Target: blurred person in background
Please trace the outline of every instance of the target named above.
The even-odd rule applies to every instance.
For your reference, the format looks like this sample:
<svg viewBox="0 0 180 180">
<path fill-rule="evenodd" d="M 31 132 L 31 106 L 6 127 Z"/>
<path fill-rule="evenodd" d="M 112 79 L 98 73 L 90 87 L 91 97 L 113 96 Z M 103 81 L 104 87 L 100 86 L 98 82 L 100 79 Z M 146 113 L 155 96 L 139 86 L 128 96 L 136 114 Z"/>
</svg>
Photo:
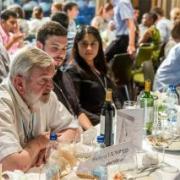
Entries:
<svg viewBox="0 0 180 180">
<path fill-rule="evenodd" d="M 113 19 L 114 12 L 113 9 L 113 5 L 110 3 L 106 3 L 105 5 L 100 8 L 98 13 L 97 14 L 92 20 L 90 25 L 98 29 L 102 38 L 103 42 L 103 46 L 104 50 L 114 39 L 115 41 L 115 33 L 116 33 L 115 29 L 115 25 Z"/>
<path fill-rule="evenodd" d="M 105 55 L 108 63 L 111 60 L 115 54 L 125 53 L 128 52 L 129 54 L 133 54 L 135 51 L 135 30 L 136 30 L 133 17 L 133 9 L 132 4 L 130 0 L 115 0 L 113 1 L 114 9 L 114 19 L 116 27 L 116 40 L 115 40 L 106 48 L 105 53 Z"/>
<path fill-rule="evenodd" d="M 148 14 L 149 13 L 145 13 L 142 15 L 141 24 L 140 22 L 138 29 L 139 27 L 139 35 L 138 40 L 139 42 L 139 38 L 144 36 L 144 34 L 148 28 L 147 24 L 146 26 L 146 21 Z"/>
<path fill-rule="evenodd" d="M 54 21 L 58 22 L 60 24 L 67 30 L 68 30 L 69 23 L 69 19 L 66 13 L 64 12 L 57 12 L 51 15 L 51 20 Z"/>
<path fill-rule="evenodd" d="M 135 34 L 135 41 L 136 47 L 138 42 L 139 36 L 139 22 L 138 22 L 140 14 L 140 11 L 138 7 L 134 7 L 134 11 L 133 14 L 135 26 L 136 27 Z"/>
<path fill-rule="evenodd" d="M 63 4 L 58 2 L 54 2 L 53 4 L 52 2 L 51 9 L 51 14 L 53 14 L 57 12 L 61 12 L 63 9 Z"/>
<path fill-rule="evenodd" d="M 73 2 L 68 2 L 64 5 L 63 9 L 64 11 L 67 15 L 69 19 L 68 32 L 68 36 L 67 34 L 68 40 L 67 52 L 66 57 L 66 63 L 64 64 L 68 64 L 70 60 L 71 52 L 73 46 L 74 40 L 74 38 L 76 34 L 77 30 L 76 26 L 75 19 L 78 15 L 79 13 L 79 8 L 77 4 Z"/>
<path fill-rule="evenodd" d="M 29 29 L 30 27 L 29 31 L 32 36 L 34 36 L 35 39 L 35 36 L 38 30 L 47 20 L 48 19 L 44 18 L 44 14 L 43 10 L 40 6 L 36 6 L 33 8 L 32 17 L 32 18 L 29 22 Z"/>
<path fill-rule="evenodd" d="M 105 48 L 108 47 L 116 38 L 116 31 L 115 24 L 113 20 L 111 20 L 108 24 L 106 30 L 105 30 L 100 34 L 102 38 L 103 44 L 103 49 L 107 49 Z"/>
<path fill-rule="evenodd" d="M 147 12 L 144 20 L 144 24 L 147 28 L 147 30 L 145 31 L 143 36 L 139 38 L 139 40 L 138 45 L 140 46 L 145 44 L 154 46 L 153 47 L 153 49 L 152 58 L 154 67 L 157 67 L 159 64 L 158 59 L 160 51 L 161 43 L 161 38 L 160 33 L 156 26 L 157 16 L 155 13 L 151 12 L 148 13 Z"/>
<path fill-rule="evenodd" d="M 160 33 L 158 29 L 156 28 L 155 24 L 157 19 L 157 15 L 155 13 L 149 12 L 150 13 L 146 13 L 144 17 L 144 24 L 147 28 L 147 29 L 144 33 L 139 39 L 139 45 L 141 45 L 143 43 L 152 43 L 154 45 L 154 49 L 158 49 L 159 46 L 161 41 Z"/>
<path fill-rule="evenodd" d="M 95 27 L 89 26 L 83 26 L 79 28 L 75 37 L 74 44 L 72 51 L 74 60 L 75 61 L 67 70 L 71 77 L 74 83 L 77 95 L 79 99 L 81 111 L 85 113 L 90 120 L 92 125 L 97 125 L 100 121 L 100 117 L 101 109 L 105 100 L 106 89 L 109 88 L 114 89 L 113 94 L 113 99 L 115 104 L 117 108 L 121 108 L 121 104 L 119 100 L 116 95 L 115 87 L 111 81 L 107 76 L 107 68 L 104 54 L 103 50 L 102 41 L 99 32 Z"/>
<path fill-rule="evenodd" d="M 92 26 L 98 29 L 100 33 L 101 33 L 107 29 L 108 25 L 108 24 L 112 19 L 114 14 L 113 9 L 113 5 L 111 3 L 107 3 L 105 4 L 103 5 L 105 6 L 100 7 L 99 11 L 96 16 L 92 19 L 91 23 L 91 27 Z"/>
<path fill-rule="evenodd" d="M 162 63 L 161 64 L 156 73 L 154 81 L 153 89 L 161 91 L 169 85 L 172 84 L 176 86 L 180 86 L 180 47 L 180 20 L 178 20 L 174 22 L 174 26 L 171 32 L 171 35 L 174 40 L 176 43 L 177 44 L 173 46 L 169 52 L 169 53 Z"/>
<path fill-rule="evenodd" d="M 16 50 L 22 46 L 22 42 L 24 37 L 24 34 L 21 32 L 20 31 L 17 21 L 17 14 L 13 11 L 8 9 L 1 12 L 0 21 L 0 42 L 2 42 L 5 47 L 10 55 L 14 53 Z"/>
<path fill-rule="evenodd" d="M 173 28 L 174 25 L 176 21 L 180 20 L 180 8 L 176 7 L 177 8 L 173 8 L 170 12 L 170 18 L 172 26 L 171 28 Z M 171 48 L 176 45 L 177 42 L 170 36 L 170 37 L 167 43 L 166 44 L 164 51 L 165 56 L 166 58 Z"/>
<path fill-rule="evenodd" d="M 170 20 L 165 17 L 164 18 L 164 13 L 162 9 L 163 8 L 157 7 L 154 8 L 150 11 L 154 13 L 157 15 L 158 19 L 157 18 L 156 26 L 160 33 L 161 41 L 162 44 L 167 43 L 168 39 L 169 40 L 171 32 L 172 24 Z"/>
<path fill-rule="evenodd" d="M 9 71 L 10 59 L 7 51 L 3 45 L 1 41 L 0 43 L 0 83 L 2 82 L 5 77 L 7 77 Z"/>
<path fill-rule="evenodd" d="M 180 8 L 178 7 L 173 8 L 170 12 L 170 18 L 173 24 L 176 20 L 179 20 L 180 18 Z"/>
<path fill-rule="evenodd" d="M 24 32 L 24 38 L 26 38 L 29 34 L 29 25 L 26 19 L 25 18 L 24 14 L 24 10 L 22 9 L 20 5 L 16 4 L 10 6 L 7 8 L 13 11 L 17 14 L 17 20 L 19 27 L 20 30 L 23 34 Z"/>
</svg>

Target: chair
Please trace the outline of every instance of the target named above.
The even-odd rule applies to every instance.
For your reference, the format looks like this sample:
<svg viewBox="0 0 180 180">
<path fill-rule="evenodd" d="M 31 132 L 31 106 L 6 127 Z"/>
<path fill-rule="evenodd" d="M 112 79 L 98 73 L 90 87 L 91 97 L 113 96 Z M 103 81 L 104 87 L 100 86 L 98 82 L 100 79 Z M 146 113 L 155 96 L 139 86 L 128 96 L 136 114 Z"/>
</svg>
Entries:
<svg viewBox="0 0 180 180">
<path fill-rule="evenodd" d="M 144 62 L 148 60 L 152 59 L 153 49 L 154 51 L 154 46 L 150 44 L 143 44 L 142 47 L 141 45 L 137 51 L 137 54 L 135 60 L 135 65 L 134 63 L 135 68 L 139 68 L 142 64 Z"/>
<path fill-rule="evenodd" d="M 142 65 L 142 72 L 136 73 L 133 77 L 133 81 L 136 82 L 141 83 L 139 84 L 144 85 L 145 80 L 149 80 L 147 79 L 151 80 L 152 83 L 154 79 L 154 69 L 153 64 L 151 60 L 148 61 L 145 61 Z"/>
<path fill-rule="evenodd" d="M 109 66 L 109 73 L 108 73 L 110 77 L 117 86 L 120 91 L 123 91 L 125 98 L 124 100 L 130 100 L 132 96 L 131 94 L 132 90 L 131 81 L 132 77 L 131 74 L 132 66 L 132 62 L 133 62 L 129 54 L 125 53 L 121 54 L 118 54 L 114 55 L 113 59 L 110 61 Z"/>
<path fill-rule="evenodd" d="M 147 74 L 149 73 L 147 72 L 151 71 L 151 75 L 152 74 L 154 73 L 154 69 L 152 61 L 153 52 L 154 48 L 153 45 L 149 44 L 144 44 L 146 45 L 142 45 L 137 51 L 137 54 L 135 58 L 134 68 L 133 68 L 132 72 L 133 90 L 133 96 L 135 100 L 139 90 L 144 87 L 144 83 L 145 79 L 147 79 L 148 75 L 150 78 L 151 79 L 153 79 L 153 74 L 152 76 Z M 145 67 L 148 67 L 149 64 L 150 70 L 149 70 Z"/>
</svg>

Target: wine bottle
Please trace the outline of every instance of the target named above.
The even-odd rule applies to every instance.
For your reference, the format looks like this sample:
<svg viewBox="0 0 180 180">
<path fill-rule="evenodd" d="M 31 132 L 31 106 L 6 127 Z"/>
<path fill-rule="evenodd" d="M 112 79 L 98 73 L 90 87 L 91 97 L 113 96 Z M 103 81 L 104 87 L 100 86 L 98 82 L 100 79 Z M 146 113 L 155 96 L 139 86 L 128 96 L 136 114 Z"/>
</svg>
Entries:
<svg viewBox="0 0 180 180">
<path fill-rule="evenodd" d="M 100 133 L 105 139 L 104 144 L 105 142 L 105 146 L 109 146 L 113 144 L 114 144 L 114 121 L 115 113 L 115 109 L 112 102 L 112 89 L 107 89 L 106 92 L 106 96 L 105 101 L 102 108 L 101 112 L 100 123 Z"/>
<path fill-rule="evenodd" d="M 152 134 L 152 131 L 154 119 L 154 99 L 150 92 L 151 88 L 151 82 L 150 80 L 146 80 L 145 83 L 145 87 L 144 92 L 140 98 L 140 104 L 141 108 L 144 108 L 144 126 L 146 135 L 148 135 Z"/>
</svg>

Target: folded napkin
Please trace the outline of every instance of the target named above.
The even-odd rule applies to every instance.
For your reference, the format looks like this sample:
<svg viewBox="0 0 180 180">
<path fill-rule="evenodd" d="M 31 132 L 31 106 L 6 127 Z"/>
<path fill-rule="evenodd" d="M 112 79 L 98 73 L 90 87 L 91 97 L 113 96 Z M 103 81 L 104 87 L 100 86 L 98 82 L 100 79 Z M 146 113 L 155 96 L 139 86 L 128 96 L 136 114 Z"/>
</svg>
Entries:
<svg viewBox="0 0 180 180">
<path fill-rule="evenodd" d="M 23 172 L 19 170 L 14 170 L 16 171 L 7 171 L 3 172 L 3 176 L 4 176 L 9 178 L 9 180 L 45 180 L 46 178 L 45 174 L 43 173 L 26 173 L 26 174 Z"/>
</svg>

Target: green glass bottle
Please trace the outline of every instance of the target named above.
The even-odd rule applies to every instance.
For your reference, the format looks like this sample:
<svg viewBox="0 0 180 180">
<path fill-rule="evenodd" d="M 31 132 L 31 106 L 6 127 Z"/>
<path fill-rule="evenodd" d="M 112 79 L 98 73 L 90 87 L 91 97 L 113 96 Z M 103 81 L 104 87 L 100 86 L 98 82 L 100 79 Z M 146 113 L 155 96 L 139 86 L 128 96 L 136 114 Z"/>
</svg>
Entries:
<svg viewBox="0 0 180 180">
<path fill-rule="evenodd" d="M 146 135 L 151 135 L 152 133 L 153 124 L 154 120 L 154 99 L 150 92 L 151 88 L 151 82 L 150 80 L 146 80 L 145 83 L 145 87 L 144 92 L 140 98 L 140 104 L 141 108 L 144 108 L 144 126 Z"/>
</svg>

